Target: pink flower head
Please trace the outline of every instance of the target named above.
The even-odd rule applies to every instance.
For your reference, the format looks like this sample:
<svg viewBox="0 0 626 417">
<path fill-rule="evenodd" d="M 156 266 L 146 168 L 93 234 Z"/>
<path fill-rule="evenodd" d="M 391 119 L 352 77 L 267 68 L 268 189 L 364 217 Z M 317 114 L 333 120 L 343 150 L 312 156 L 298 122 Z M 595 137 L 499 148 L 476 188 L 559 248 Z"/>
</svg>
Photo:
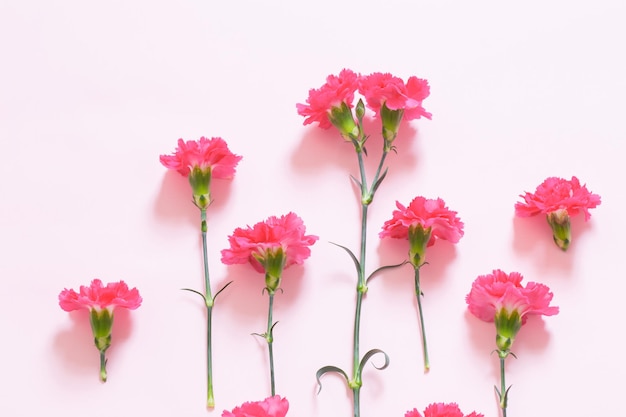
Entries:
<svg viewBox="0 0 626 417">
<path fill-rule="evenodd" d="M 305 117 L 304 125 L 317 122 L 321 128 L 328 129 L 333 125 L 329 117 L 333 108 L 340 108 L 344 103 L 350 110 L 353 106 L 354 94 L 358 87 L 358 75 L 350 69 L 344 69 L 337 75 L 329 75 L 326 80 L 326 83 L 318 89 L 313 89 L 309 90 L 309 96 L 307 100 L 307 104 L 296 104 L 298 114 Z"/>
<path fill-rule="evenodd" d="M 129 289 L 126 283 L 123 281 L 108 283 L 105 287 L 100 279 L 94 279 L 89 286 L 81 286 L 78 293 L 72 289 L 64 289 L 59 295 L 59 303 L 61 308 L 66 311 L 71 311 L 81 309 L 81 308 L 100 311 L 105 309 L 112 311 L 117 307 L 123 307 L 133 310 L 137 308 L 141 305 L 142 299 L 136 288 Z"/>
<path fill-rule="evenodd" d="M 288 400 L 277 395 L 269 397 L 262 401 L 250 402 L 246 402 L 230 411 L 225 410 L 222 415 L 222 417 L 285 417 L 289 408 Z"/>
<path fill-rule="evenodd" d="M 414 266 L 419 266 L 424 262 L 426 246 L 431 246 L 439 239 L 447 240 L 456 244 L 464 234 L 463 227 L 464 225 L 457 216 L 457 212 L 448 209 L 442 199 L 428 199 L 418 196 L 411 201 L 408 207 L 404 207 L 401 203 L 396 202 L 397 210 L 393 210 L 393 217 L 384 223 L 382 230 L 379 234 L 380 238 L 388 237 L 400 239 L 409 239 L 411 246 L 410 259 Z"/>
<path fill-rule="evenodd" d="M 272 216 L 263 222 L 256 223 L 253 227 L 237 228 L 229 238 L 230 248 L 221 251 L 223 264 L 240 264 L 248 262 L 259 272 L 266 274 L 266 281 L 269 290 L 275 290 L 278 286 L 283 269 L 295 264 L 302 264 L 304 260 L 310 256 L 310 246 L 318 240 L 317 236 L 305 235 L 306 228 L 301 218 L 291 212 L 280 217 Z M 267 282 L 270 277 L 272 282 Z"/>
<path fill-rule="evenodd" d="M 524 287 L 521 283 L 523 276 L 517 272 L 507 274 L 500 270 L 495 270 L 490 274 L 478 276 L 472 285 L 471 291 L 466 297 L 466 302 L 471 313 L 480 319 L 487 322 L 496 322 L 498 347 L 503 350 L 508 350 L 521 326 L 526 323 L 527 317 L 531 315 L 543 315 L 550 316 L 559 313 L 559 307 L 549 306 L 554 295 L 546 285 L 530 282 Z"/>
<path fill-rule="evenodd" d="M 202 137 L 197 141 L 190 141 L 178 140 L 178 147 L 173 155 L 160 155 L 160 161 L 166 167 L 177 171 L 182 175 L 188 177 L 193 193 L 194 204 L 201 209 L 206 209 L 211 203 L 210 185 L 212 178 L 225 179 L 232 178 L 235 172 L 235 168 L 242 157 L 234 154 L 229 150 L 227 144 L 222 138 L 216 137 L 209 139 Z"/>
<path fill-rule="evenodd" d="M 428 406 L 424 411 L 424 417 L 484 417 L 484 415 L 479 413 L 473 412 L 465 416 L 456 403 L 451 403 L 447 404 L 441 403 L 433 403 Z M 413 410 L 409 411 L 405 414 L 405 417 L 423 417 L 416 409 Z"/>
<path fill-rule="evenodd" d="M 589 192 L 585 185 L 581 185 L 577 177 L 573 176 L 569 181 L 561 178 L 553 177 L 547 178 L 543 183 L 539 185 L 534 193 L 525 192 L 525 195 L 519 195 L 525 200 L 515 204 L 515 211 L 517 216 L 524 217 L 528 217 L 540 214 L 548 214 L 561 210 L 566 210 L 568 215 L 572 216 L 577 214 L 582 210 L 585 215 L 585 220 L 589 220 L 590 216 L 589 209 L 594 208 L 602 203 L 599 195 Z"/>
<path fill-rule="evenodd" d="M 379 114 L 384 104 L 389 110 L 404 110 L 403 119 L 408 120 L 417 119 L 421 117 L 425 117 L 431 119 L 432 115 L 424 110 L 421 103 L 430 95 L 430 89 L 427 80 L 422 79 L 412 76 L 408 79 L 406 85 L 401 78 L 394 76 L 389 73 L 384 73 L 376 72 L 364 77 L 359 78 L 359 92 L 365 97 L 368 107 L 378 114 Z"/>
<path fill-rule="evenodd" d="M 173 155 L 160 155 L 160 161 L 166 168 L 175 170 L 184 176 L 188 176 L 196 168 L 205 171 L 210 168 L 212 178 L 223 179 L 228 179 L 233 177 L 237 164 L 243 158 L 232 153 L 223 139 L 219 137 L 214 137 L 210 139 L 202 137 L 197 141 L 191 140 L 186 142 L 182 139 L 178 139 L 178 147 Z"/>
<path fill-rule="evenodd" d="M 519 195 L 525 200 L 515 204 L 515 212 L 517 216 L 528 217 L 540 214 L 545 214 L 552 229 L 554 242 L 563 250 L 567 250 L 571 240 L 571 232 L 570 217 L 584 211 L 586 222 L 590 217 L 589 209 L 594 208 L 602 202 L 599 195 L 589 192 L 585 185 L 581 185 L 578 179 L 574 175 L 570 181 L 561 178 L 553 177 L 548 178 L 536 189 L 535 193 L 527 192 L 523 195 Z"/>
</svg>

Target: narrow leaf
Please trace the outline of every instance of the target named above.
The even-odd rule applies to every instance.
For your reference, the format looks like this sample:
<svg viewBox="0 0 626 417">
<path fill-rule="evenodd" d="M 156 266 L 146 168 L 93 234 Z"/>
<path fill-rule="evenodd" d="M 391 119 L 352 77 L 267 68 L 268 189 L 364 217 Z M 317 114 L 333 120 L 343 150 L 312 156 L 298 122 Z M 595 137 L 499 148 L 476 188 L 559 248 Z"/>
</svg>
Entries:
<svg viewBox="0 0 626 417">
<path fill-rule="evenodd" d="M 366 280 L 366 284 L 377 274 L 382 271 L 386 269 L 390 269 L 402 266 L 408 263 L 408 261 L 406 260 L 402 262 L 402 263 L 380 267 L 371 273 Z"/>
<path fill-rule="evenodd" d="M 321 377 L 327 373 L 331 372 L 335 372 L 341 375 L 345 378 L 346 382 L 349 383 L 349 379 L 347 375 L 341 368 L 334 366 L 324 366 L 317 371 L 316 375 L 316 379 L 319 387 L 318 394 L 321 392 L 322 385 L 321 382 Z"/>
<path fill-rule="evenodd" d="M 187 288 L 183 288 L 180 290 L 188 291 L 197 294 L 202 297 L 206 304 L 206 299 L 205 295 L 201 293 L 198 291 L 191 289 Z"/>
<path fill-rule="evenodd" d="M 389 364 L 389 358 L 387 354 L 383 351 L 379 349 L 372 349 L 365 354 L 361 360 L 360 364 L 359 365 L 359 375 L 361 374 L 364 367 L 370 358 L 379 353 L 383 354 L 385 358 L 384 364 L 380 367 L 375 366 L 377 365 L 373 365 L 376 369 L 381 370 L 385 369 Z"/>
<path fill-rule="evenodd" d="M 374 194 L 379 187 L 382 182 L 386 176 L 388 171 L 388 168 L 386 168 L 382 175 L 379 177 L 375 183 L 372 188 L 372 194 Z"/>
<path fill-rule="evenodd" d="M 352 259 L 354 263 L 358 274 L 360 273 L 360 264 L 358 260 L 352 251 L 346 247 L 343 246 L 332 242 L 330 242 L 330 243 L 343 249 L 349 254 Z"/>
<path fill-rule="evenodd" d="M 224 290 L 235 281 L 231 281 L 226 284 L 214 295 L 213 299 L 215 300 L 220 293 Z"/>
</svg>

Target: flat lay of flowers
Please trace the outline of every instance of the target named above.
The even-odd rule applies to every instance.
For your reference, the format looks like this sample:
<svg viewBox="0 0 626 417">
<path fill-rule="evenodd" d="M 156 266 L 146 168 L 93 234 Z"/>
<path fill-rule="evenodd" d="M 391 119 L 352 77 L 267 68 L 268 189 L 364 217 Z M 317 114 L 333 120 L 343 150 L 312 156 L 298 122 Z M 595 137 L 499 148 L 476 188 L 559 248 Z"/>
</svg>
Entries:
<svg viewBox="0 0 626 417">
<path fill-rule="evenodd" d="M 0 130 L 4 154 L 0 184 L 1 365 L 0 417 L 52 415 L 101 417 L 133 415 L 203 417 L 503 417 L 618 416 L 626 362 L 619 359 L 619 316 L 626 284 L 621 278 L 623 187 L 625 60 L 619 52 L 626 35 L 626 2 L 599 0 L 590 7 L 582 2 L 456 2 L 453 7 L 434 1 L 208 2 L 57 2 L 8 0 L 0 3 L 0 48 L 5 63 L 0 70 Z"/>
</svg>

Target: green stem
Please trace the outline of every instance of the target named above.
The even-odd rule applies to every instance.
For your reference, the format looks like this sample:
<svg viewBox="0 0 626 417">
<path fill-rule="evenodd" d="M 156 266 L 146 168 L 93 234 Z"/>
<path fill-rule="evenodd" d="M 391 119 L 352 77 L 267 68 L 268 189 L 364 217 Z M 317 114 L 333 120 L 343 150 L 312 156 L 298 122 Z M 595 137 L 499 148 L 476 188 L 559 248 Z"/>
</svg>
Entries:
<svg viewBox="0 0 626 417">
<path fill-rule="evenodd" d="M 105 350 L 100 350 L 100 379 L 102 382 L 106 382 L 107 380 L 106 361 L 107 363 L 105 356 Z"/>
<path fill-rule="evenodd" d="M 207 209 L 201 208 L 201 225 L 202 239 L 203 261 L 204 272 L 205 290 L 204 298 L 207 309 L 207 408 L 214 409 L 215 403 L 213 389 L 212 364 L 212 309 L 214 304 L 214 300 L 212 296 L 210 282 L 207 249 L 207 233 L 206 210 Z"/>
<path fill-rule="evenodd" d="M 275 396 L 275 378 L 274 367 L 273 344 L 273 321 L 272 323 L 273 310 L 274 292 L 268 291 L 269 297 L 268 319 L 267 324 L 267 330 L 264 336 L 267 342 L 269 351 L 270 373 L 271 396 Z"/>
<path fill-rule="evenodd" d="M 359 417 L 360 415 L 360 386 L 358 388 L 354 388 L 353 391 L 354 415 L 354 417 Z"/>
<path fill-rule="evenodd" d="M 424 371 L 428 372 L 430 367 L 429 360 L 427 345 L 423 315 L 421 300 L 422 296 L 420 285 L 419 267 L 414 267 L 415 275 L 415 290 L 417 301 L 421 332 L 422 344 L 423 349 Z"/>
<path fill-rule="evenodd" d="M 500 407 L 502 410 L 502 417 L 506 417 L 507 413 L 506 414 L 508 396 L 508 392 L 506 387 L 505 376 L 505 360 L 508 355 L 508 352 L 499 350 L 498 352 L 499 356 L 500 366 L 500 378 L 501 382 L 500 387 Z"/>
</svg>

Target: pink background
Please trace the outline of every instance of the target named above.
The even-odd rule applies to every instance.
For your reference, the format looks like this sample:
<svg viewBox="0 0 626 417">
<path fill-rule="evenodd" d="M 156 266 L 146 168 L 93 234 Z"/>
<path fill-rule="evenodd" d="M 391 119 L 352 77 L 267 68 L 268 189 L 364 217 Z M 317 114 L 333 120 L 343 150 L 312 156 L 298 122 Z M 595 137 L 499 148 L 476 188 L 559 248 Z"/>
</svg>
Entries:
<svg viewBox="0 0 626 417">
<path fill-rule="evenodd" d="M 0 135 L 2 139 L 0 241 L 3 249 L 0 261 L 0 414 L 4 416 L 221 415 L 222 410 L 270 395 L 266 343 L 249 333 L 264 331 L 267 303 L 261 275 L 248 266 L 225 267 L 219 256 L 234 228 L 293 211 L 304 219 L 308 233 L 321 236 L 305 266 L 288 269 L 275 303 L 275 342 L 277 391 L 291 402 L 290 416 L 351 416 L 351 395 L 339 377 L 327 375 L 320 395 L 316 394 L 315 370 L 325 365 L 337 365 L 350 372 L 355 278 L 353 262 L 330 241 L 358 249 L 359 207 L 348 174 L 358 174 L 353 150 L 333 132 L 304 126 L 294 107 L 327 77 L 345 67 L 364 73 L 383 70 L 405 78 L 413 74 L 430 80 L 432 95 L 424 103 L 434 118 L 406 125 L 397 142 L 398 154 L 389 157 L 389 173 L 371 208 L 367 270 L 405 259 L 406 242 L 378 240 L 379 227 L 390 217 L 396 200 L 407 203 L 415 196 L 440 197 L 465 221 L 465 236 L 457 246 L 442 242 L 428 250 L 429 265 L 423 269 L 424 309 L 433 370 L 424 376 L 411 268 L 399 269 L 372 280 L 363 310 L 362 352 L 376 347 L 387 351 L 392 363 L 384 372 L 367 365 L 362 392 L 362 416 L 400 416 L 416 406 L 420 411 L 432 402 L 458 402 L 463 410 L 498 416 L 493 387 L 499 379 L 493 327 L 467 314 L 464 298 L 476 276 L 500 267 L 551 286 L 560 315 L 527 322 L 513 348 L 519 359 L 508 360 L 509 416 L 620 415 L 626 367 L 623 357 L 624 225 L 624 126 L 626 7 L 622 1 L 431 2 L 423 1 L 229 1 L 66 1 L 62 2 L 3 0 L 0 5 Z M 177 138 L 196 139 L 202 136 L 223 136 L 233 152 L 244 156 L 233 181 L 214 181 L 215 204 L 209 209 L 209 257 L 214 289 L 234 281 L 218 300 L 214 315 L 216 410 L 205 411 L 204 310 L 198 298 L 180 287 L 202 288 L 199 216 L 185 179 L 161 166 L 157 156 L 174 150 Z M 544 218 L 514 219 L 513 206 L 522 191 L 531 191 L 548 176 L 578 177 L 603 199 L 589 222 L 574 218 L 572 248 L 564 254 L 554 245 Z M 86 314 L 62 312 L 56 298 L 63 288 L 76 288 L 97 277 L 107 281 L 123 280 L 139 288 L 145 302 L 136 312 L 117 311 L 106 385 L 98 382 L 98 360 Z M 380 153 L 370 144 L 370 169 Z"/>
</svg>

